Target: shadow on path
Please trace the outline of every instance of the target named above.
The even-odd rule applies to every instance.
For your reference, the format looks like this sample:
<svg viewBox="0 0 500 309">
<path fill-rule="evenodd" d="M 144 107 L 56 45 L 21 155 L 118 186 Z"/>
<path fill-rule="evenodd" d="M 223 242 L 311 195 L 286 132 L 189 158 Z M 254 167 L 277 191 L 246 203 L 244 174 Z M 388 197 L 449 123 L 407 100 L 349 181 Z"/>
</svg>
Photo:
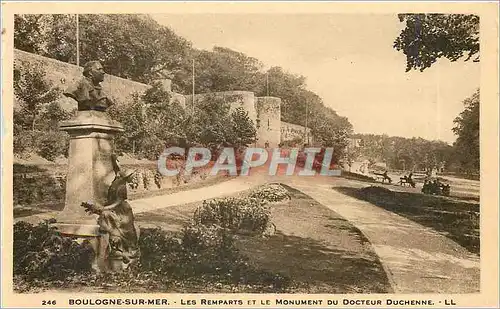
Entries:
<svg viewBox="0 0 500 309">
<path fill-rule="evenodd" d="M 479 229 L 480 225 L 479 204 L 443 197 L 420 194 L 420 193 L 399 192 L 393 191 L 377 186 L 372 186 L 360 189 L 347 187 L 335 187 L 333 189 L 343 194 L 362 200 L 366 201 L 418 223 L 424 226 L 432 228 L 458 243 L 470 252 L 480 254 L 480 237 Z"/>
</svg>

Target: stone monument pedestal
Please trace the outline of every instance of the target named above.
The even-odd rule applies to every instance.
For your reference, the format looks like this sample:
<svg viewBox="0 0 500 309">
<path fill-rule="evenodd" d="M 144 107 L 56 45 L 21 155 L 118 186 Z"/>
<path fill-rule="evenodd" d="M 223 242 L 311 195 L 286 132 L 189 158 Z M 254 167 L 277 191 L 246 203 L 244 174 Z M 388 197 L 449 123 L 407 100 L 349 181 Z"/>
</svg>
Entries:
<svg viewBox="0 0 500 309">
<path fill-rule="evenodd" d="M 75 118 L 60 123 L 60 130 L 68 132 L 70 136 L 70 140 L 68 160 L 68 169 L 66 187 L 65 206 L 63 210 L 57 217 L 57 221 L 54 225 L 61 234 L 76 236 L 81 240 L 89 239 L 97 255 L 94 265 L 98 270 L 106 270 L 106 257 L 102 255 L 107 245 L 107 240 L 103 238 L 99 231 L 99 227 L 96 220 L 98 216 L 87 214 L 81 204 L 83 202 L 90 202 L 96 204 L 105 205 L 107 198 L 107 191 L 115 175 L 112 164 L 113 138 L 116 133 L 124 131 L 122 125 L 109 118 L 106 113 L 98 111 L 88 110 L 90 111 L 79 111 Z"/>
</svg>

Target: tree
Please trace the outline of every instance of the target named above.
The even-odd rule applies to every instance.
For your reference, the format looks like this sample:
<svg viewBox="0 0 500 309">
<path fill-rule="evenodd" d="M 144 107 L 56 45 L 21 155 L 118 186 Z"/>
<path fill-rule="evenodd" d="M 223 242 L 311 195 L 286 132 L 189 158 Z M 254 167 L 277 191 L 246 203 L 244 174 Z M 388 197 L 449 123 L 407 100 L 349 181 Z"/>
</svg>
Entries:
<svg viewBox="0 0 500 309">
<path fill-rule="evenodd" d="M 150 135 L 150 131 L 145 112 L 145 105 L 138 95 L 134 93 L 132 101 L 121 104 L 119 108 L 115 105 L 113 105 L 106 110 L 110 117 L 120 122 L 124 128 L 124 132 L 118 134 L 115 138 L 115 145 L 117 153 L 128 152 L 135 154 L 141 150 L 139 143 L 144 140 L 146 136 Z"/>
<path fill-rule="evenodd" d="M 75 115 L 77 109 L 75 108 L 71 111 L 66 110 L 62 108 L 60 104 L 56 101 L 52 101 L 44 106 L 44 108 L 40 111 L 39 118 L 40 119 L 37 124 L 36 128 L 42 131 L 58 131 L 58 127 L 61 121 L 67 120 L 71 118 L 71 117 Z"/>
<path fill-rule="evenodd" d="M 231 114 L 231 129 L 228 131 L 231 137 L 229 141 L 232 145 L 239 147 L 243 146 L 245 147 L 255 142 L 256 138 L 256 130 L 254 124 L 250 118 L 249 119 L 248 111 L 246 111 L 241 107 L 237 107 Z"/>
<path fill-rule="evenodd" d="M 320 98 L 312 92 L 305 90 L 305 84 L 306 78 L 301 75 L 297 75 L 287 72 L 280 67 L 275 66 L 270 68 L 267 72 L 267 78 L 269 81 L 269 95 L 281 98 L 282 102 L 281 115 L 283 121 L 298 124 L 304 124 L 304 117 L 306 109 L 306 101 L 311 105 Z M 266 76 L 262 75 L 262 86 L 254 90 L 258 96 L 263 96 L 267 95 L 267 90 L 265 86 Z"/>
<path fill-rule="evenodd" d="M 398 14 L 399 20 L 406 23 L 406 27 L 402 31 L 394 43 L 394 49 L 401 51 L 406 55 L 407 63 L 406 72 L 416 68 L 422 71 L 428 68 L 440 58 L 444 57 L 452 61 L 456 61 L 467 55 L 466 61 L 471 59 L 475 62 L 479 62 L 479 16 L 462 14 Z"/>
<path fill-rule="evenodd" d="M 43 40 L 43 31 L 42 18 L 44 18 L 44 15 L 38 14 L 30 14 L 22 15 L 16 14 L 14 20 L 14 46 L 19 49 L 36 54 L 40 54 L 42 50 Z"/>
<path fill-rule="evenodd" d="M 194 113 L 188 134 L 188 140 L 195 144 L 199 144 L 214 150 L 227 145 L 230 138 L 231 132 L 230 106 L 223 96 L 211 93 L 212 94 L 207 94 L 197 99 Z"/>
<path fill-rule="evenodd" d="M 93 60 L 100 60 L 109 74 L 145 83 L 149 83 L 157 79 L 168 77 L 173 72 L 181 68 L 182 61 L 191 50 L 191 44 L 186 40 L 178 36 L 167 27 L 160 25 L 150 17 L 146 15 L 110 14 L 80 14 L 79 18 L 80 52 L 80 64 Z M 74 14 L 32 14 L 30 15 L 16 15 L 15 20 L 14 47 L 19 49 L 70 63 L 76 63 L 76 18 Z"/>
<path fill-rule="evenodd" d="M 76 64 L 76 15 L 72 14 L 51 14 L 47 16 L 51 19 L 46 28 L 44 52 L 46 56 L 65 62 Z"/>
<path fill-rule="evenodd" d="M 119 121 L 123 124 L 125 131 L 116 137 L 116 146 L 118 152 L 129 152 L 152 160 L 156 160 L 167 144 L 171 143 L 173 138 L 179 137 L 183 132 L 183 123 L 186 116 L 184 109 L 175 101 L 171 100 L 170 94 L 158 83 L 154 83 L 152 87 L 147 90 L 141 95 L 135 94 L 132 101 L 119 106 L 113 106 L 107 110 L 111 117 Z"/>
<path fill-rule="evenodd" d="M 14 70 L 14 93 L 16 101 L 14 109 L 14 153 L 19 155 L 23 153 L 34 152 L 49 160 L 53 160 L 60 155 L 66 155 L 69 145 L 69 138 L 67 134 L 58 130 L 58 126 L 59 122 L 70 118 L 72 113 L 61 108 L 56 100 L 61 95 L 61 91 L 57 88 L 52 88 L 48 82 L 44 78 L 45 74 L 44 67 L 38 64 L 34 65 L 20 62 L 16 62 Z"/>
<path fill-rule="evenodd" d="M 153 83 L 152 87 L 145 91 L 141 98 L 141 99 L 145 104 L 145 110 L 147 121 L 151 123 L 154 134 L 161 140 L 168 141 L 183 134 L 182 130 L 184 129 L 183 125 L 187 116 L 185 111 L 180 105 L 178 101 L 172 100 L 170 93 L 165 90 L 160 83 Z"/>
<path fill-rule="evenodd" d="M 434 167 L 444 166 L 449 168 L 454 150 L 450 145 L 442 141 L 432 141 L 421 138 L 406 138 L 383 135 L 363 134 L 354 134 L 352 138 L 360 138 L 364 141 L 359 149 L 360 155 L 373 162 L 381 161 L 386 163 L 389 168 L 399 170 L 428 170 Z"/>
<path fill-rule="evenodd" d="M 349 168 L 349 172 L 351 172 L 351 170 L 352 166 L 355 161 L 355 160 L 359 158 L 360 152 L 358 147 L 347 147 L 347 148 L 344 155 L 345 155 L 345 161 L 347 164 Z"/>
<path fill-rule="evenodd" d="M 255 141 L 255 129 L 248 115 L 242 108 L 238 108 L 231 112 L 229 103 L 222 96 L 214 94 L 207 94 L 198 99 L 194 112 L 190 115 L 175 101 L 171 99 L 169 93 L 163 89 L 160 84 L 155 83 L 151 88 L 147 90 L 141 95 L 135 94 L 132 101 L 119 107 L 113 106 L 107 110 L 111 117 L 119 121 L 123 124 L 125 131 L 117 136 L 115 140 L 116 147 L 118 152 L 129 152 L 153 160 L 157 159 L 166 146 L 176 146 L 185 147 L 197 145 L 207 147 L 213 150 L 229 146 L 245 146 Z"/>
<path fill-rule="evenodd" d="M 60 89 L 51 87 L 50 83 L 46 81 L 44 77 L 45 75 L 44 69 L 40 64 L 32 65 L 18 62 L 14 69 L 14 95 L 18 105 L 14 110 L 14 115 L 15 123 L 23 130 L 29 130 L 34 131 L 36 123 L 43 108 L 46 104 L 52 102 L 58 98 L 61 93 Z"/>
<path fill-rule="evenodd" d="M 62 61 L 72 63 L 76 63 L 76 15 L 72 14 L 19 14 L 15 15 L 14 28 L 14 46 L 18 49 L 56 59 Z"/>
<path fill-rule="evenodd" d="M 337 164 L 345 157 L 345 153 L 348 143 L 347 139 L 352 132 L 352 126 L 345 117 L 338 117 L 335 119 L 331 116 L 334 112 L 330 109 L 325 109 L 328 113 L 319 114 L 315 114 L 310 126 L 312 127 L 312 133 L 315 143 L 323 147 L 333 147 L 333 163 Z"/>
<path fill-rule="evenodd" d="M 160 25 L 150 17 L 146 15 L 108 14 L 80 15 L 81 27 L 81 63 L 92 60 L 100 60 L 108 73 L 141 82 L 149 83 L 157 79 L 166 77 L 173 71 L 180 68 L 182 61 L 191 47 L 188 41 L 178 36 L 167 27 Z"/>
<path fill-rule="evenodd" d="M 179 91 L 186 93 L 192 93 L 192 60 L 194 60 L 195 68 L 195 89 L 196 93 L 240 90 L 245 91 L 254 91 L 261 82 L 260 88 L 264 86 L 265 80 L 264 75 L 261 71 L 263 66 L 261 62 L 254 58 L 228 48 L 215 46 L 211 51 L 192 49 L 188 57 L 184 58 L 182 68 L 174 74 L 173 83 L 179 87 Z"/>
<path fill-rule="evenodd" d="M 464 100 L 465 109 L 454 120 L 455 126 L 452 131 L 457 135 L 457 139 L 454 144 L 456 156 L 463 171 L 468 173 L 479 172 L 480 166 L 480 101 L 479 88 L 471 97 Z"/>
</svg>

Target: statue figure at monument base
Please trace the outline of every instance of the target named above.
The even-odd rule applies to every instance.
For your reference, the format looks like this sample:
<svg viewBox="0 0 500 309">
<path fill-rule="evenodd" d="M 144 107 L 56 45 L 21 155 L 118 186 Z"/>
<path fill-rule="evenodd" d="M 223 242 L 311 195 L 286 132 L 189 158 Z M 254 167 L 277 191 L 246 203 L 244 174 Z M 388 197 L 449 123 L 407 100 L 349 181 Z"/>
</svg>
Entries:
<svg viewBox="0 0 500 309">
<path fill-rule="evenodd" d="M 97 222 L 101 236 L 101 245 L 99 250 L 105 250 L 103 255 L 105 262 L 104 271 L 120 271 L 128 268 L 138 262 L 140 257 L 139 242 L 139 229 L 135 224 L 133 211 L 127 200 L 127 185 L 135 171 L 121 171 L 116 163 L 114 164 L 116 175 L 108 190 L 108 196 L 106 205 L 100 205 L 89 202 L 84 202 L 80 205 L 84 207 L 87 213 L 99 215 Z M 116 160 L 116 156 L 112 159 Z"/>
</svg>

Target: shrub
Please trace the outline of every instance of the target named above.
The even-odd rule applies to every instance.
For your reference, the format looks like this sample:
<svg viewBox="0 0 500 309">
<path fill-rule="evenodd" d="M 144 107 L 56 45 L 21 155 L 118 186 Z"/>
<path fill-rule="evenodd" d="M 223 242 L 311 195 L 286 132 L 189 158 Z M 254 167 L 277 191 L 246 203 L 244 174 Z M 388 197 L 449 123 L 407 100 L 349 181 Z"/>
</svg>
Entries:
<svg viewBox="0 0 500 309">
<path fill-rule="evenodd" d="M 35 149 L 35 143 L 36 139 L 35 138 L 36 132 L 25 130 L 19 130 L 20 126 L 14 123 L 14 131 L 13 146 L 13 150 L 14 154 L 21 155 L 24 153 L 27 153 Z"/>
<path fill-rule="evenodd" d="M 158 160 L 159 155 L 164 151 L 165 147 L 165 143 L 161 139 L 154 135 L 148 135 L 143 137 L 138 145 L 139 147 L 137 155 L 139 159 L 145 158 L 149 160 Z"/>
<path fill-rule="evenodd" d="M 202 205 L 196 209 L 194 216 L 194 221 L 199 224 L 204 225 L 217 225 L 231 230 L 235 232 L 249 232 L 257 234 L 262 234 L 265 230 L 270 221 L 270 211 L 264 200 L 253 198 L 225 198 L 223 199 L 217 199 L 208 201 L 204 201 Z"/>
<path fill-rule="evenodd" d="M 150 271 L 158 273 L 172 273 L 179 267 L 179 263 L 182 259 L 183 253 L 181 240 L 174 235 L 170 235 L 166 232 L 158 228 L 153 229 L 141 229 L 141 234 L 139 240 L 139 244 L 141 252 L 140 265 L 140 269 L 143 271 Z"/>
<path fill-rule="evenodd" d="M 26 178 L 24 174 L 15 173 L 13 177 L 13 197 L 14 205 L 27 205 L 48 202 L 59 203 L 64 202 L 66 182 L 65 178 L 57 179 L 46 173 L 41 173 L 41 175 L 30 177 L 29 172 Z"/>
<path fill-rule="evenodd" d="M 225 229 L 215 225 L 205 225 L 191 224 L 184 227 L 182 231 L 182 243 L 183 247 L 189 251 L 194 253 L 198 253 L 216 248 L 223 247 L 226 243 L 230 243 L 232 239 Z"/>
<path fill-rule="evenodd" d="M 234 239 L 228 230 L 214 225 L 208 226 L 193 224 L 189 224 L 178 234 L 170 234 L 160 229 L 147 229 L 143 231 L 140 240 L 141 255 L 140 272 L 151 272 L 156 275 L 178 280 L 210 276 L 214 279 L 225 281 L 231 278 L 234 269 L 245 266 L 245 260 L 239 253 L 234 244 Z"/>
<path fill-rule="evenodd" d="M 184 227 L 179 235 L 168 233 L 159 229 L 142 229 L 140 242 L 141 250 L 141 262 L 139 276 L 151 271 L 152 280 L 170 282 L 174 280 L 181 280 L 185 283 L 191 280 L 201 280 L 205 284 L 215 283 L 220 284 L 247 284 L 256 285 L 258 290 L 266 288 L 272 291 L 287 289 L 291 284 L 290 278 L 269 272 L 258 270 L 249 264 L 247 258 L 240 254 L 235 245 L 234 238 L 229 230 L 215 225 L 201 225 L 193 223 Z"/>
<path fill-rule="evenodd" d="M 216 225 L 201 225 L 193 223 L 184 227 L 182 234 L 182 245 L 185 252 L 185 256 L 184 273 L 189 274 L 193 276 L 203 274 L 225 276 L 230 275 L 233 269 L 243 262 L 243 258 L 240 255 L 234 244 L 234 239 L 232 234 L 228 230 Z"/>
<path fill-rule="evenodd" d="M 233 238 L 226 229 L 216 226 L 207 226 L 191 224 L 184 227 L 180 234 L 171 234 L 159 229 L 146 229 L 141 231 L 141 236 L 139 241 L 141 252 L 140 271 L 145 272 L 150 271 L 158 275 L 167 276 L 177 279 L 184 279 L 204 275 L 227 274 L 229 269 L 240 262 L 242 258 L 238 256 L 238 251 L 234 246 Z"/>
<path fill-rule="evenodd" d="M 67 156 L 67 154 L 69 147 L 69 137 L 67 133 L 58 131 L 47 131 L 45 132 L 39 132 L 36 143 L 37 153 L 44 158 L 48 160 L 53 161 L 57 157 L 61 155 Z"/>
<path fill-rule="evenodd" d="M 56 131 L 32 131 L 24 130 L 18 132 L 14 137 L 13 143 L 14 153 L 20 155 L 34 151 L 35 152 L 42 157 L 50 161 L 54 161 L 54 159 L 61 155 L 67 157 L 69 146 L 69 136 L 66 132 Z"/>
<path fill-rule="evenodd" d="M 14 226 L 14 244 L 13 248 L 14 268 L 14 274 L 23 276 L 29 279 L 61 280 L 72 274 L 84 273 L 90 271 L 93 258 L 93 250 L 88 242 L 78 243 L 71 238 L 59 235 L 54 228 L 49 225 L 56 220 L 47 220 L 35 226 L 25 222 L 17 222 Z"/>
<path fill-rule="evenodd" d="M 252 198 L 260 199 L 267 202 L 278 202 L 290 198 L 288 192 L 285 188 L 278 184 L 271 184 L 262 187 L 251 193 L 250 196 Z"/>
<path fill-rule="evenodd" d="M 49 226 L 49 221 L 34 227 L 26 222 L 18 222 L 14 229 L 14 276 L 15 291 L 26 292 L 40 291 L 47 288 L 69 287 L 87 285 L 112 287 L 129 291 L 139 288 L 151 291 L 164 291 L 173 285 L 178 289 L 186 289 L 191 283 L 197 291 L 201 289 L 209 291 L 218 286 L 234 289 L 241 285 L 243 290 L 250 290 L 275 292 L 287 290 L 292 284 L 291 279 L 274 273 L 257 269 L 249 264 L 247 258 L 242 255 L 236 247 L 231 232 L 219 226 L 209 226 L 192 224 L 188 225 L 179 233 L 171 233 L 158 229 L 142 229 L 139 241 L 141 256 L 139 266 L 122 273 L 98 273 L 90 272 L 91 248 L 86 244 L 79 245 L 69 237 L 60 237 Z"/>
<path fill-rule="evenodd" d="M 302 146 L 304 143 L 303 138 L 299 137 L 295 137 L 291 140 L 286 140 L 281 142 L 281 146 L 284 147 L 293 147 Z"/>
</svg>

